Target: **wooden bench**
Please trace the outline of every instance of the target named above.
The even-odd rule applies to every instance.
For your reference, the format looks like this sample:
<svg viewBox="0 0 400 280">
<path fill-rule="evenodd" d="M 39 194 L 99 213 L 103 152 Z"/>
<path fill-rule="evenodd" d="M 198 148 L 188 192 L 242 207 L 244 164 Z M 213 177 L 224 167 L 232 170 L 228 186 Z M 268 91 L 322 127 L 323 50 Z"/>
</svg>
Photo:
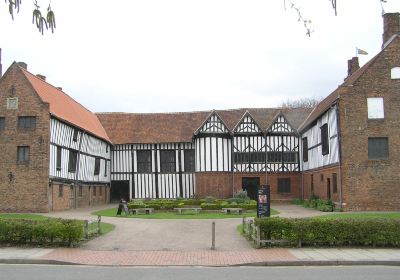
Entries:
<svg viewBox="0 0 400 280">
<path fill-rule="evenodd" d="M 239 215 L 242 214 L 243 210 L 242 208 L 222 208 L 223 212 L 226 214 L 231 214 L 231 212 L 237 212 L 235 213 Z"/>
<path fill-rule="evenodd" d="M 200 208 L 174 208 L 175 211 L 178 211 L 179 214 L 182 214 L 182 211 L 187 210 L 192 210 L 196 212 L 197 215 L 202 209 Z"/>
<path fill-rule="evenodd" d="M 129 209 L 129 213 L 132 214 L 138 214 L 142 212 L 143 213 L 148 214 L 152 214 L 154 210 L 154 208 L 138 208 L 136 209 Z"/>
</svg>

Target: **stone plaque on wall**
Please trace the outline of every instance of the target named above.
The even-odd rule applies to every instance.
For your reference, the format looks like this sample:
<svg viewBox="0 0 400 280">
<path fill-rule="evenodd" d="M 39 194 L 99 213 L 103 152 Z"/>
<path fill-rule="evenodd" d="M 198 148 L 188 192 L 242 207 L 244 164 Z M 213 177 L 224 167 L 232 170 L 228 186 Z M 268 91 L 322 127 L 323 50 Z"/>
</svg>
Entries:
<svg viewBox="0 0 400 280">
<path fill-rule="evenodd" d="M 18 109 L 18 97 L 14 97 L 16 98 L 7 98 L 7 109 Z"/>
</svg>

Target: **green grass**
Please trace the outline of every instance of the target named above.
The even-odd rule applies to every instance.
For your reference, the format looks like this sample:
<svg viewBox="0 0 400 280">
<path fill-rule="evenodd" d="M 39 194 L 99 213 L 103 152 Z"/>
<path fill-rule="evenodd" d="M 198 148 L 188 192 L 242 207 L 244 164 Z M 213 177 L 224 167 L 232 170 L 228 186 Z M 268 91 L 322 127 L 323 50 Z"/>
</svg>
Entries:
<svg viewBox="0 0 400 280">
<path fill-rule="evenodd" d="M 9 219 L 20 219 L 37 220 L 44 220 L 49 219 L 48 217 L 40 215 L 34 214 L 20 213 L 22 214 L 12 213 L 1 213 L 0 216 L 0 218 Z"/>
<path fill-rule="evenodd" d="M 100 224 L 101 230 L 101 235 L 107 234 L 108 233 L 115 229 L 115 225 L 113 224 L 101 222 L 101 226 Z"/>
<path fill-rule="evenodd" d="M 256 217 L 256 211 L 245 212 L 241 215 L 233 214 L 226 214 L 219 212 L 201 212 L 197 214 L 193 211 L 188 210 L 182 213 L 184 214 L 178 214 L 177 212 L 157 211 L 151 214 L 146 214 L 132 215 L 126 216 L 124 213 L 120 216 L 116 216 L 117 208 L 111 208 L 92 213 L 93 215 L 97 215 L 111 217 L 131 218 L 152 219 L 220 219 L 231 218 L 252 217 Z M 275 215 L 279 213 L 279 212 L 271 208 L 271 215 Z"/>
<path fill-rule="evenodd" d="M 368 219 L 379 218 L 396 219 L 400 219 L 400 212 L 362 212 L 358 213 L 340 213 L 325 215 L 314 217 L 317 219 Z"/>
</svg>

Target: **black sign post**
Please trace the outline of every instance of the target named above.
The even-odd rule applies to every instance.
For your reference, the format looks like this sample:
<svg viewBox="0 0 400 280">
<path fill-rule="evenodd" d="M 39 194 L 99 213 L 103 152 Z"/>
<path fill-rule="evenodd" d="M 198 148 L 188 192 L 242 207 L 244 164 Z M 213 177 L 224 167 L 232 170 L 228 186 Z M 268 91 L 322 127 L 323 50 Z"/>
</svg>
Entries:
<svg viewBox="0 0 400 280">
<path fill-rule="evenodd" d="M 258 218 L 265 217 L 270 217 L 270 186 L 268 185 L 262 185 L 258 188 L 257 205 L 257 216 Z"/>
</svg>

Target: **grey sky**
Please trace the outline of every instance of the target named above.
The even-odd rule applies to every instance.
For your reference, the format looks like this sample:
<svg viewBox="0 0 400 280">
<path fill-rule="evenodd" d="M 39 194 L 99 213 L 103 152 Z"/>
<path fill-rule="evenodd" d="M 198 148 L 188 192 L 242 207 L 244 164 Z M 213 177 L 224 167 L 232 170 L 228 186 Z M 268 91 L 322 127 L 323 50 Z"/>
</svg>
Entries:
<svg viewBox="0 0 400 280">
<path fill-rule="evenodd" d="M 297 20 L 296 13 L 288 7 L 284 11 L 283 0 L 136 0 L 132 1 L 78 0 L 52 0 L 52 7 L 56 14 L 57 28 L 55 34 L 48 32 L 42 37 L 31 24 L 32 4 L 28 1 L 22 1 L 22 10 L 13 23 L 9 17 L 6 4 L 0 2 L 0 46 L 3 50 L 3 72 L 14 60 L 27 62 L 29 71 L 45 75 L 51 84 L 63 87 L 64 91 L 88 108 L 93 111 L 160 112 L 203 110 L 248 107 L 273 107 L 288 99 L 318 96 L 326 96 L 342 82 L 347 72 L 347 60 L 355 55 L 355 47 L 367 50 L 369 55 L 359 57 L 362 65 L 380 50 L 382 42 L 382 29 L 381 6 L 379 0 L 338 0 L 338 14 L 336 18 L 328 0 L 293 0 L 301 9 L 304 16 L 312 20 L 314 32 L 310 38 L 305 35 L 305 29 Z M 400 0 L 389 0 L 384 6 L 386 12 L 400 12 Z M 47 6 L 48 0 L 40 0 L 43 6 Z"/>
</svg>

